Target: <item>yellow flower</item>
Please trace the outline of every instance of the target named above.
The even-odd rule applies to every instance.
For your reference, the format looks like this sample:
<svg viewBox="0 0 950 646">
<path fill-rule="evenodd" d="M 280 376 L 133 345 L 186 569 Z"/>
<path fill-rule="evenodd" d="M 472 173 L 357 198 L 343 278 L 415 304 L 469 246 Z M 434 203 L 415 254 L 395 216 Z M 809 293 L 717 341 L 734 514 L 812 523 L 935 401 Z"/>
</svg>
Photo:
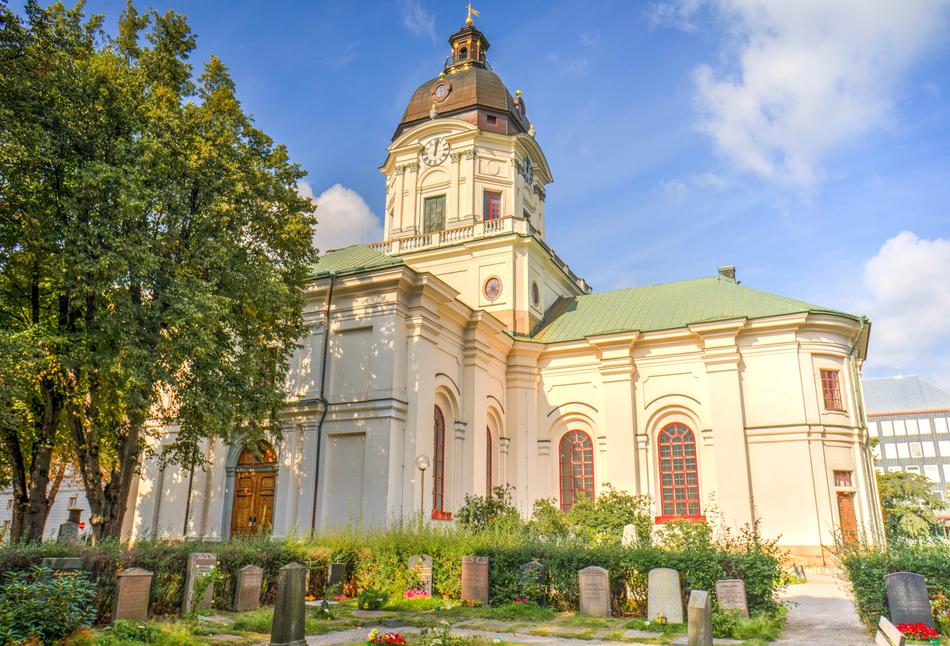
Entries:
<svg viewBox="0 0 950 646">
<path fill-rule="evenodd" d="M 379 634 L 379 630 L 375 628 L 370 631 L 369 636 L 368 635 L 369 640 L 374 640 Z"/>
</svg>

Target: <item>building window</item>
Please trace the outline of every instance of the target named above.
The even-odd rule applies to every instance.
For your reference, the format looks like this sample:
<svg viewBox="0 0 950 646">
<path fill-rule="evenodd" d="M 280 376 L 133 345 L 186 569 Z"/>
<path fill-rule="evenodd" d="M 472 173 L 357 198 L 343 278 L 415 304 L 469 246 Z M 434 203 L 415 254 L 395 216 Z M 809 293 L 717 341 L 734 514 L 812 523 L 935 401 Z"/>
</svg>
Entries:
<svg viewBox="0 0 950 646">
<path fill-rule="evenodd" d="M 560 504 L 562 511 L 569 511 L 575 502 L 580 499 L 594 500 L 593 446 L 589 435 L 581 431 L 570 431 L 563 436 L 559 448 L 560 478 Z"/>
<path fill-rule="evenodd" d="M 13 498 L 9 498 L 7 502 L 7 507 L 5 507 L 9 510 L 12 509 L 13 505 Z"/>
<path fill-rule="evenodd" d="M 465 47 L 461 47 L 458 51 L 458 60 L 462 61 L 463 60 L 467 60 L 468 56 L 468 49 Z"/>
<path fill-rule="evenodd" d="M 77 506 L 78 502 L 78 496 L 71 496 L 68 501 L 68 508 L 74 508 Z"/>
<path fill-rule="evenodd" d="M 445 453 L 445 423 L 443 413 L 437 405 L 434 409 L 434 434 L 433 457 L 433 514 L 444 512 Z"/>
<path fill-rule="evenodd" d="M 493 479 L 493 471 L 492 458 L 493 454 L 492 445 L 492 435 L 490 429 L 486 427 L 486 471 L 487 493 L 490 497 L 492 491 Z"/>
<path fill-rule="evenodd" d="M 424 199 L 424 233 L 429 233 L 445 230 L 445 209 L 446 199 L 444 195 L 432 197 Z"/>
<path fill-rule="evenodd" d="M 487 118 L 487 123 L 493 125 L 497 123 L 497 117 L 493 115 L 488 115 Z"/>
<path fill-rule="evenodd" d="M 834 482 L 836 487 L 844 487 L 849 488 L 853 486 L 852 481 L 852 471 L 836 470 L 832 473 L 834 474 Z"/>
<path fill-rule="evenodd" d="M 494 220 L 501 217 L 501 202 L 502 196 L 501 192 L 485 190 L 483 193 L 483 220 Z"/>
<path fill-rule="evenodd" d="M 843 407 L 840 386 L 839 371 L 835 370 L 821 369 L 820 373 L 821 377 L 824 406 L 826 410 L 839 411 L 844 411 Z"/>
<path fill-rule="evenodd" d="M 679 423 L 673 423 L 664 427 L 660 432 L 658 440 L 659 467 L 662 517 L 666 518 L 677 517 L 692 517 L 700 515 L 700 506 L 696 446 L 694 434 L 688 427 Z"/>
</svg>

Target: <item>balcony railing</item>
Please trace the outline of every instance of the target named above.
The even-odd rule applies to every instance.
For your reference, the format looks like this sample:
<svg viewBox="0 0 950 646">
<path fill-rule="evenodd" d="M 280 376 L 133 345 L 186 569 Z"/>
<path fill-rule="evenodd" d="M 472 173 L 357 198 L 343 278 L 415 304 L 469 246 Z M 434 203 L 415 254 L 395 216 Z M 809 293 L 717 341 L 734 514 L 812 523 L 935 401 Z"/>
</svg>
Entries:
<svg viewBox="0 0 950 646">
<path fill-rule="evenodd" d="M 470 240 L 514 233 L 526 236 L 531 234 L 550 254 L 552 259 L 584 293 L 589 293 L 591 289 L 584 279 L 579 277 L 550 249 L 527 219 L 509 216 L 490 220 L 486 220 L 459 227 L 392 239 L 368 245 L 372 249 L 388 255 L 398 255 L 457 244 Z"/>
</svg>

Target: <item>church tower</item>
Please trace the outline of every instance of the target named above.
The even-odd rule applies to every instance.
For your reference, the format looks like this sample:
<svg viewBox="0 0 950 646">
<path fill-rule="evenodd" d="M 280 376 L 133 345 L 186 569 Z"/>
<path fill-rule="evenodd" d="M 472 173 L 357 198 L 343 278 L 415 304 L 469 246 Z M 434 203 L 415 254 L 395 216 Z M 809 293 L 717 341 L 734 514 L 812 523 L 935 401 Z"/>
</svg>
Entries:
<svg viewBox="0 0 950 646">
<path fill-rule="evenodd" d="M 434 273 L 459 292 L 459 298 L 469 306 L 491 312 L 516 334 L 527 335 L 543 320 L 544 311 L 560 298 L 590 292 L 590 288 L 545 244 L 545 189 L 554 179 L 536 137 L 520 90 L 512 95 L 488 62 L 489 40 L 468 18 L 465 25 L 449 37 L 450 51 L 439 74 L 416 88 L 392 138 L 386 161 L 380 169 L 386 178 L 385 240 L 372 248 L 397 256 L 416 269 Z"/>
</svg>

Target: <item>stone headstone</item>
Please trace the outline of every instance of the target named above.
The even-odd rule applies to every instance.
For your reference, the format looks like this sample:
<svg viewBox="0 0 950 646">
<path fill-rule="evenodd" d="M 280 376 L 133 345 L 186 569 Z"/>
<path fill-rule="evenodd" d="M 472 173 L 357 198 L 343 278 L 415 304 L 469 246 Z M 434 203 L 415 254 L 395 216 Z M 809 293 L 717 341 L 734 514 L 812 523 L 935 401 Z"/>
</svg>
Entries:
<svg viewBox="0 0 950 646">
<path fill-rule="evenodd" d="M 746 594 L 743 580 L 735 579 L 731 580 L 719 580 L 716 584 L 716 597 L 720 607 L 725 610 L 733 610 L 738 612 L 744 617 L 748 618 L 749 614 Z"/>
<path fill-rule="evenodd" d="M 679 574 L 676 570 L 668 568 L 655 568 L 648 573 L 648 621 L 654 621 L 658 614 L 662 614 L 669 623 L 681 624 L 684 620 Z"/>
<path fill-rule="evenodd" d="M 77 545 L 80 543 L 79 534 L 79 527 L 77 523 L 66 521 L 59 526 L 56 543 L 62 545 Z"/>
<path fill-rule="evenodd" d="M 50 569 L 53 573 L 75 571 L 83 569 L 84 563 L 83 559 L 78 557 L 48 557 L 42 559 L 42 567 Z"/>
<path fill-rule="evenodd" d="M 463 556 L 461 574 L 461 596 L 463 600 L 480 602 L 488 605 L 489 597 L 489 558 L 481 556 Z"/>
<path fill-rule="evenodd" d="M 709 592 L 701 590 L 693 590 L 690 595 L 687 612 L 688 617 L 687 636 L 687 646 L 713 646 L 712 621 L 712 611 L 711 598 Z"/>
<path fill-rule="evenodd" d="M 210 609 L 213 601 L 213 585 L 208 585 L 202 598 L 198 600 L 194 600 L 194 582 L 201 576 L 205 575 L 215 567 L 217 563 L 216 555 L 212 553 L 193 552 L 189 556 L 187 567 L 182 610 L 183 614 L 188 614 L 197 609 Z"/>
<path fill-rule="evenodd" d="M 150 589 L 153 572 L 140 568 L 131 568 L 119 572 L 116 576 L 116 582 L 115 603 L 113 609 L 112 620 L 147 621 L 150 596 Z"/>
<path fill-rule="evenodd" d="M 305 585 L 307 568 L 299 563 L 291 562 L 280 569 L 277 584 L 277 596 L 273 615 L 270 646 L 305 646 Z"/>
<path fill-rule="evenodd" d="M 260 607 L 260 598 L 263 576 L 263 569 L 255 565 L 248 565 L 238 569 L 235 581 L 233 607 L 234 611 L 246 611 L 255 610 Z"/>
<path fill-rule="evenodd" d="M 345 580 L 346 568 L 345 564 L 341 563 L 331 563 L 329 567 L 325 597 L 342 594 L 342 588 Z"/>
<path fill-rule="evenodd" d="M 522 594 L 526 597 L 532 597 L 531 592 L 536 592 L 534 598 L 529 599 L 540 605 L 546 605 L 547 595 L 547 573 L 544 565 L 536 561 L 532 561 L 522 564 L 519 569 L 520 575 L 520 582 Z"/>
<path fill-rule="evenodd" d="M 917 573 L 899 572 L 886 575 L 885 580 L 890 621 L 896 625 L 921 623 L 932 629 L 936 626 L 933 620 L 925 578 Z"/>
<path fill-rule="evenodd" d="M 579 596 L 580 594 L 579 611 L 582 615 L 597 617 L 608 617 L 610 613 L 610 599 L 609 576 L 608 570 L 595 566 L 590 566 L 578 571 Z"/>
<path fill-rule="evenodd" d="M 68 509 L 68 515 L 67 522 L 70 522 L 79 525 L 81 518 L 81 514 L 84 509 L 77 507 L 72 507 Z"/>
<path fill-rule="evenodd" d="M 905 646 L 906 639 L 902 633 L 898 630 L 894 624 L 885 617 L 881 616 L 879 620 L 878 628 L 875 637 L 875 642 L 876 646 Z"/>
<path fill-rule="evenodd" d="M 421 555 L 415 555 L 411 556 L 408 562 L 409 569 L 415 572 L 422 589 L 431 596 L 432 592 L 432 557 L 426 553 Z"/>
<path fill-rule="evenodd" d="M 625 547 L 632 547 L 637 545 L 638 541 L 638 537 L 636 527 L 632 524 L 628 524 L 623 527 L 622 544 Z"/>
</svg>

